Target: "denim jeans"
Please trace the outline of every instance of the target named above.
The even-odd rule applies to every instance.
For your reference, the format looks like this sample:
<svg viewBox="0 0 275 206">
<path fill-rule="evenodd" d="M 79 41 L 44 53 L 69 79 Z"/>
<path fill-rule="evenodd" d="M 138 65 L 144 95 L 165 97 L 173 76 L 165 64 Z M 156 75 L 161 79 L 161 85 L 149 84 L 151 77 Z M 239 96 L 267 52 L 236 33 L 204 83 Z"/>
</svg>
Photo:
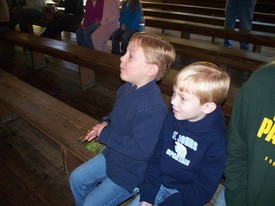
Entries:
<svg viewBox="0 0 275 206">
<path fill-rule="evenodd" d="M 178 190 L 164 187 L 165 186 L 161 185 L 160 189 L 155 199 L 154 205 L 159 205 L 157 204 L 162 203 L 165 199 L 173 194 L 178 192 Z M 140 204 L 140 195 L 138 195 L 133 201 L 128 204 L 128 206 L 139 206 Z"/>
<path fill-rule="evenodd" d="M 133 29 L 129 29 L 123 30 L 120 28 L 119 27 L 112 35 L 112 54 L 123 55 L 126 53 L 127 48 L 129 41 L 133 34 L 137 32 L 137 30 Z M 120 40 L 121 42 L 121 48 L 120 45 Z"/>
<path fill-rule="evenodd" d="M 224 23 L 225 28 L 234 28 L 236 23 L 237 17 L 239 20 L 239 28 L 240 30 L 249 31 L 251 30 L 255 4 L 256 4 L 256 0 L 243 1 L 237 0 L 228 0 L 226 5 L 225 12 L 225 25 Z M 246 42 L 240 42 L 240 49 L 245 50 L 243 51 L 248 51 L 250 45 Z M 232 42 L 229 40 L 225 40 L 223 44 L 227 47 L 232 47 Z"/>
<path fill-rule="evenodd" d="M 215 201 L 214 206 L 226 206 L 225 198 L 224 193 L 224 189 L 225 191 L 224 185 L 219 192 L 217 196 Z"/>
<path fill-rule="evenodd" d="M 100 153 L 92 159 L 84 163 L 71 172 L 69 179 L 71 189 L 75 202 L 75 206 L 91 206 L 89 205 L 98 206 L 116 206 L 136 193 L 137 192 L 130 193 L 126 190 L 113 182 L 106 174 L 106 161 L 104 155 Z"/>
<path fill-rule="evenodd" d="M 91 37 L 92 33 L 100 26 L 100 23 L 91 23 L 85 30 L 83 27 L 79 28 L 76 32 L 76 36 L 78 45 L 85 47 L 92 48 L 94 48 L 93 45 Z"/>
</svg>

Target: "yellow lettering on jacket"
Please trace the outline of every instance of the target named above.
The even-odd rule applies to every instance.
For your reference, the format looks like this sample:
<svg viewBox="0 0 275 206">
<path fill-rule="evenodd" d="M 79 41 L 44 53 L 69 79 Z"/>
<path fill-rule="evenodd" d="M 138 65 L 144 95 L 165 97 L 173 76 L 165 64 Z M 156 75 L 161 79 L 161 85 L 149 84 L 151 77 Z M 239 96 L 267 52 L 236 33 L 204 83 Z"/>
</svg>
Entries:
<svg viewBox="0 0 275 206">
<path fill-rule="evenodd" d="M 274 121 L 275 119 L 275 115 L 273 119 L 274 120 L 265 117 L 263 120 L 261 125 L 258 131 L 257 136 L 260 138 L 262 138 L 263 135 L 266 135 L 265 140 L 268 142 L 270 142 L 275 145 L 275 125 Z"/>
</svg>

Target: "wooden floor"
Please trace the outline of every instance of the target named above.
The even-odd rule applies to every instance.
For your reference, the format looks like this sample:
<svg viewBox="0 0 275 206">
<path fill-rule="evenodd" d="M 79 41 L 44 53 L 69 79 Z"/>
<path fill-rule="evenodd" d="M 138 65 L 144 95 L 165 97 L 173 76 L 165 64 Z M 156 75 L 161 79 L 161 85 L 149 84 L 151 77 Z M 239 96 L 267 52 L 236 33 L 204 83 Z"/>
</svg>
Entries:
<svg viewBox="0 0 275 206">
<path fill-rule="evenodd" d="M 63 172 L 63 165 L 61 153 L 59 147 L 48 140 L 43 135 L 14 114 L 5 107 L 0 104 L 0 166 L 0 205 L 7 206 L 36 206 L 50 205 L 67 206 L 74 205 L 67 180 Z M 122 83 L 118 76 L 100 75 L 96 75 L 96 86 L 84 91 L 79 87 L 78 70 L 77 65 L 62 61 L 49 56 L 47 57 L 48 67 L 38 70 L 32 70 L 31 65 L 30 56 L 28 52 L 19 47 L 16 47 L 16 56 L 9 59 L 4 59 L 0 57 L 0 69 L 3 69 L 34 86 L 79 110 L 97 119 L 99 119 L 111 111 L 114 100 L 116 90 Z M 234 84 L 238 89 L 247 78 L 250 75 L 245 73 L 232 72 L 231 75 L 234 76 Z M 65 40 L 75 43 L 75 34 L 64 34 L 64 42 Z M 194 60 L 177 61 L 176 64 L 180 69 L 184 64 Z"/>
</svg>

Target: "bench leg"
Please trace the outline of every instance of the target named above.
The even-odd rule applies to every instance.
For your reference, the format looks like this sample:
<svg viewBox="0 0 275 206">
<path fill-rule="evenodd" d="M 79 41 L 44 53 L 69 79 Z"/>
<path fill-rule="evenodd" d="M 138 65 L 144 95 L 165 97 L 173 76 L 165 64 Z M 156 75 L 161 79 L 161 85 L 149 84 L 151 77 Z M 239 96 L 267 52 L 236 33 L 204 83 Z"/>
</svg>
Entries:
<svg viewBox="0 0 275 206">
<path fill-rule="evenodd" d="M 68 149 L 63 146 L 61 146 L 61 150 L 63 158 L 63 162 L 65 177 L 66 175 L 67 179 L 72 171 L 73 170 L 78 166 L 84 162 L 84 161 L 79 160 L 76 156 L 71 153 Z"/>
<path fill-rule="evenodd" d="M 83 90 L 87 89 L 88 88 L 93 87 L 95 84 L 95 75 L 94 71 L 85 67 L 79 66 L 80 83 Z"/>
<path fill-rule="evenodd" d="M 190 33 L 182 32 L 181 33 L 181 38 L 188 39 L 190 39 Z"/>
<path fill-rule="evenodd" d="M 14 56 L 15 52 L 14 44 L 4 41 L 0 40 L 0 55 L 3 57 L 10 57 Z"/>
<path fill-rule="evenodd" d="M 45 55 L 39 52 L 31 51 L 32 65 L 34 70 L 35 69 L 39 69 L 43 68 L 47 66 L 46 61 Z"/>
<path fill-rule="evenodd" d="M 261 53 L 261 47 L 262 49 L 261 45 L 258 45 L 254 44 L 253 46 L 253 50 L 252 51 L 257 53 Z"/>
</svg>

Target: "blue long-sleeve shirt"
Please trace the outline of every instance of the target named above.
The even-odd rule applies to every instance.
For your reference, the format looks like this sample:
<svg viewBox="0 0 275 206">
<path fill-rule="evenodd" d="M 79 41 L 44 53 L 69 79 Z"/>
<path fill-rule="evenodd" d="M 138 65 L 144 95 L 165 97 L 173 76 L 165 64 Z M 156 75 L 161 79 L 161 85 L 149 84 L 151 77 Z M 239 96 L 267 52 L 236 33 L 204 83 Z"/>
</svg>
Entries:
<svg viewBox="0 0 275 206">
<path fill-rule="evenodd" d="M 190 122 L 186 120 L 176 120 L 172 112 L 168 113 L 164 121 L 159 140 L 154 154 L 149 163 L 148 169 L 146 173 L 144 182 L 140 189 L 141 201 L 145 201 L 153 204 L 161 184 L 167 188 L 177 189 L 179 191 L 165 199 L 159 206 L 175 206 L 201 206 L 207 203 L 212 197 L 222 177 L 225 163 L 226 149 L 225 127 L 222 113 L 219 106 L 215 111 L 209 114 L 204 118 L 196 122 Z"/>
<path fill-rule="evenodd" d="M 128 4 L 128 1 L 126 1 L 122 8 L 122 9 L 120 13 L 120 20 L 119 18 L 120 25 L 125 24 L 125 28 L 128 29 L 134 29 L 138 31 L 140 30 L 140 22 L 142 11 L 141 5 L 137 3 L 135 4 L 135 8 L 133 12 L 130 4 Z"/>
<path fill-rule="evenodd" d="M 109 115 L 109 124 L 102 131 L 99 138 L 100 143 L 101 142 L 108 146 L 103 152 L 106 159 L 107 175 L 111 180 L 120 186 L 131 192 L 143 181 L 145 171 L 158 139 L 162 124 L 167 111 L 167 109 L 163 101 L 160 90 L 155 81 L 151 81 L 151 82 L 137 89 L 136 86 L 126 83 L 118 90 L 115 104 L 113 110 Z"/>
</svg>

